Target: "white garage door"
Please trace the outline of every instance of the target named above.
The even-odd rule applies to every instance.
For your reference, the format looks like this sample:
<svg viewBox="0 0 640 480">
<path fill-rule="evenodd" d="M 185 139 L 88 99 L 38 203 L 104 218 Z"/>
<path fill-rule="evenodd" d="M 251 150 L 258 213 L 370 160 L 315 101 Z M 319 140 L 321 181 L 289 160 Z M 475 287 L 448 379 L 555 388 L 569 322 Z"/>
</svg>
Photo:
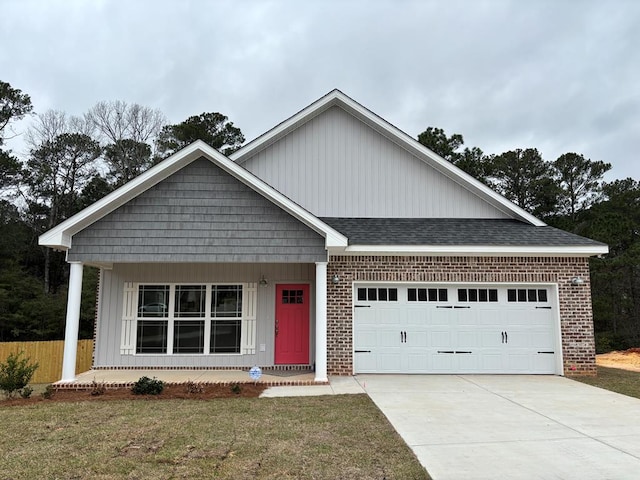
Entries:
<svg viewBox="0 0 640 480">
<path fill-rule="evenodd" d="M 356 373 L 464 373 L 553 374 L 559 371 L 559 357 L 557 335 L 557 303 L 555 299 L 555 289 L 550 286 L 522 285 L 356 285 L 354 293 L 354 367 Z"/>
</svg>

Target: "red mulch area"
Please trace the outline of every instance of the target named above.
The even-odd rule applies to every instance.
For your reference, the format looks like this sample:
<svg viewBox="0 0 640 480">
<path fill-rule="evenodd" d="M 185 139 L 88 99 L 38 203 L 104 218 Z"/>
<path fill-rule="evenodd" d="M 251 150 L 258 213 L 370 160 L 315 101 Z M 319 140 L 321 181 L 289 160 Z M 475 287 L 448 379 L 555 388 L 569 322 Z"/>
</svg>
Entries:
<svg viewBox="0 0 640 480">
<path fill-rule="evenodd" d="M 46 399 L 41 395 L 34 394 L 30 399 L 19 398 L 0 400 L 0 406 L 14 406 L 34 404 L 44 402 L 69 402 L 123 400 L 143 400 L 152 401 L 174 399 L 205 400 L 220 398 L 243 398 L 258 397 L 268 386 L 264 384 L 242 383 L 235 388 L 232 384 L 199 384 L 195 386 L 186 384 L 166 385 L 160 395 L 134 395 L 129 388 L 106 389 L 101 394 L 92 394 L 92 389 L 80 390 L 64 389 L 55 391 L 51 397 Z"/>
</svg>

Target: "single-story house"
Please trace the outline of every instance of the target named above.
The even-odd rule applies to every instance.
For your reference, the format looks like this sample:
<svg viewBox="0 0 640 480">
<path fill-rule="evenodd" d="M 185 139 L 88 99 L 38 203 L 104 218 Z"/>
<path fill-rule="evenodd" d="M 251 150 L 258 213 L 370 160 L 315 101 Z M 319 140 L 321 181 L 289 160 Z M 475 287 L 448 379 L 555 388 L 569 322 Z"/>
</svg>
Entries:
<svg viewBox="0 0 640 480">
<path fill-rule="evenodd" d="M 326 381 L 328 374 L 389 373 L 594 374 L 595 356 L 588 258 L 607 253 L 608 246 L 549 226 L 474 179 L 340 91 L 334 90 L 227 157 L 199 140 L 39 237 L 40 244 L 64 251 L 71 268 L 62 381 L 74 380 L 83 265 L 100 268 L 95 334 L 94 368 L 149 368 L 314 368 L 316 381 Z"/>
</svg>

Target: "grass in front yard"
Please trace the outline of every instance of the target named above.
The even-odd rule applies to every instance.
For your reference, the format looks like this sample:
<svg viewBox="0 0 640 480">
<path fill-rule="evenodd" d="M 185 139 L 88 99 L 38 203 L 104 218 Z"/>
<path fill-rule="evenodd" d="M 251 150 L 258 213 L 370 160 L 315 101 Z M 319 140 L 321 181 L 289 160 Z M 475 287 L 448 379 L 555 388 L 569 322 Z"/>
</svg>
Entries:
<svg viewBox="0 0 640 480">
<path fill-rule="evenodd" d="M 633 397 L 640 398 L 640 372 L 636 372 L 620 369 L 597 366 L 597 377 L 573 377 L 573 379 L 584 383 L 612 391 Z"/>
<path fill-rule="evenodd" d="M 428 475 L 410 450 L 366 395 L 216 400 L 115 401 L 67 403 L 45 402 L 28 406 L 0 407 L 0 448 L 4 458 L 0 478 L 81 478 L 104 479 L 136 478 L 305 479 L 429 479 Z"/>
</svg>

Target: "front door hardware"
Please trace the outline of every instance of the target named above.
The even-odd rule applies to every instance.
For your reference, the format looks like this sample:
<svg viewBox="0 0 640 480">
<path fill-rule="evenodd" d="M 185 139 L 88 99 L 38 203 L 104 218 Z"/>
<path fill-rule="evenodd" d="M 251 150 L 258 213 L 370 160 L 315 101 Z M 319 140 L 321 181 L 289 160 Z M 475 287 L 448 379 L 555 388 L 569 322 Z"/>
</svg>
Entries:
<svg viewBox="0 0 640 480">
<path fill-rule="evenodd" d="M 371 353 L 371 350 L 355 350 L 355 353 Z"/>
</svg>

